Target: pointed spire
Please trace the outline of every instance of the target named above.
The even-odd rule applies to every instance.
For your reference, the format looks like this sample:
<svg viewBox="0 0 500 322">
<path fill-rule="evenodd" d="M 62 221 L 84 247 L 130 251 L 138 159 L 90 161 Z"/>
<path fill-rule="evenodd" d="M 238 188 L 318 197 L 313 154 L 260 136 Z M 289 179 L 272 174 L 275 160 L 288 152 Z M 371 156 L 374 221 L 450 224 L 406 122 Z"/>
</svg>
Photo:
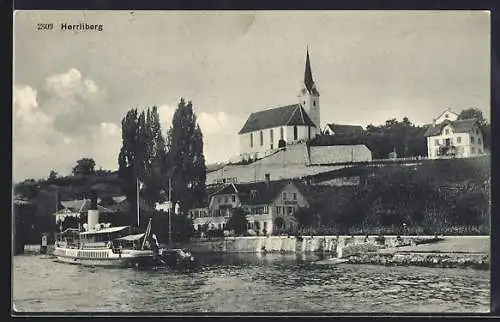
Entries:
<svg viewBox="0 0 500 322">
<path fill-rule="evenodd" d="M 316 94 L 316 90 L 312 74 L 309 55 L 308 47 L 307 45 L 306 54 L 306 62 L 304 78 L 304 84 L 309 93 L 311 93 Z"/>
</svg>

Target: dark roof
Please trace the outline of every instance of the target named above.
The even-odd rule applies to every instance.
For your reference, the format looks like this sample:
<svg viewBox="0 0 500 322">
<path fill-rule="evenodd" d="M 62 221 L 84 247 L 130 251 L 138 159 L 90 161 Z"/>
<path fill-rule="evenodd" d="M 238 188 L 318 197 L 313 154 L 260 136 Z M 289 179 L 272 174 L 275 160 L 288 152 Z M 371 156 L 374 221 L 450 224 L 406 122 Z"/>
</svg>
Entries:
<svg viewBox="0 0 500 322">
<path fill-rule="evenodd" d="M 90 207 L 91 203 L 90 199 L 84 199 L 82 200 L 62 201 L 61 204 L 64 208 L 74 212 L 78 212 L 83 213 L 88 211 Z M 111 209 L 104 207 L 100 205 L 97 205 L 97 210 L 101 213 L 112 213 L 115 212 Z"/>
<path fill-rule="evenodd" d="M 422 129 L 418 132 L 417 136 L 425 136 L 426 132 L 427 132 L 428 128 L 432 126 L 432 124 L 425 124 L 420 127 Z"/>
<path fill-rule="evenodd" d="M 281 126 L 304 125 L 314 127 L 315 125 L 306 112 L 300 104 L 295 104 L 264 110 L 250 114 L 250 115 L 243 127 L 238 134 L 242 134 L 259 130 Z"/>
<path fill-rule="evenodd" d="M 273 201 L 285 187 L 287 185 L 291 182 L 298 188 L 299 182 L 287 180 L 280 180 L 276 181 L 263 182 L 245 183 L 236 183 L 227 185 L 215 192 L 210 196 L 229 194 L 238 194 L 242 203 L 246 205 L 256 205 L 267 204 Z"/>
<path fill-rule="evenodd" d="M 359 134 L 363 132 L 364 130 L 362 126 L 356 125 L 347 125 L 330 123 L 326 125 L 336 134 L 339 135 L 348 135 Z"/>
<path fill-rule="evenodd" d="M 474 119 L 465 119 L 453 121 L 446 120 L 437 125 L 428 127 L 425 133 L 426 137 L 439 135 L 444 127 L 450 123 L 453 128 L 454 133 L 465 133 L 470 132 L 473 128 L 473 126 L 477 123 L 478 119 L 472 118 Z"/>
</svg>

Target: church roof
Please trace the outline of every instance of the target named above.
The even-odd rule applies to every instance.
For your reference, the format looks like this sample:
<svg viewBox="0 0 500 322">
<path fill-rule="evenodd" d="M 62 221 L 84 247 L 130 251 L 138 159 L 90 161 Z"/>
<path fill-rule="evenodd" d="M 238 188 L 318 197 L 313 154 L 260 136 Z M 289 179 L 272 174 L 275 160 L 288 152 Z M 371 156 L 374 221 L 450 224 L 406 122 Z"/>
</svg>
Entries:
<svg viewBox="0 0 500 322">
<path fill-rule="evenodd" d="M 304 83 L 305 87 L 309 93 L 315 95 L 319 95 L 314 82 L 311 69 L 309 55 L 308 49 L 307 48 L 306 61 L 305 71 L 304 78 Z"/>
<path fill-rule="evenodd" d="M 250 115 L 243 127 L 238 134 L 242 134 L 259 130 L 281 126 L 304 125 L 314 127 L 315 125 L 306 112 L 300 104 L 289 105 L 275 108 L 264 110 L 250 114 Z"/>
<path fill-rule="evenodd" d="M 464 119 L 453 121 L 446 120 L 434 126 L 429 126 L 425 134 L 426 137 L 435 136 L 441 134 L 442 130 L 446 125 L 451 124 L 455 133 L 465 133 L 470 132 L 477 123 L 478 119 L 472 118 L 474 119 Z"/>
</svg>

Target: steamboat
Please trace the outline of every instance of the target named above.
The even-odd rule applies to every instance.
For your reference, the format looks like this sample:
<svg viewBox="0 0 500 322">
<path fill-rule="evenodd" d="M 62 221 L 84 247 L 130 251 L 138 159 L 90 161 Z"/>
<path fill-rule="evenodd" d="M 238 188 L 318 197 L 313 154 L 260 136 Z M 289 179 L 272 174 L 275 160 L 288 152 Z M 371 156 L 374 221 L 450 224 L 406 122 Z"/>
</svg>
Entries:
<svg viewBox="0 0 500 322">
<path fill-rule="evenodd" d="M 161 247 L 156 236 L 151 230 L 152 222 L 151 217 L 145 232 L 139 232 L 140 219 L 139 206 L 137 206 L 137 227 L 125 226 L 111 227 L 110 223 L 100 223 L 97 205 L 97 196 L 93 193 L 88 214 L 87 223 L 83 225 L 83 230 L 69 228 L 57 234 L 55 240 L 55 245 L 53 253 L 57 260 L 61 262 L 91 266 L 132 267 L 152 267 L 163 266 L 189 268 L 195 267 L 195 260 L 190 252 L 182 249 L 170 248 L 171 238 L 170 209 L 169 213 L 169 244 L 167 248 Z M 137 200 L 139 200 L 139 183 L 137 189 Z"/>
<path fill-rule="evenodd" d="M 97 209 L 97 198 L 93 197 L 91 200 L 91 205 L 88 211 L 88 216 L 87 223 L 83 225 L 83 230 L 70 228 L 57 234 L 53 254 L 59 261 L 67 263 L 95 266 L 134 267 L 155 265 L 157 259 L 158 249 L 154 238 L 151 234 L 151 218 L 148 224 L 146 231 L 142 233 L 138 233 L 130 226 L 125 226 L 111 227 L 109 223 L 99 223 L 99 213 Z"/>
</svg>

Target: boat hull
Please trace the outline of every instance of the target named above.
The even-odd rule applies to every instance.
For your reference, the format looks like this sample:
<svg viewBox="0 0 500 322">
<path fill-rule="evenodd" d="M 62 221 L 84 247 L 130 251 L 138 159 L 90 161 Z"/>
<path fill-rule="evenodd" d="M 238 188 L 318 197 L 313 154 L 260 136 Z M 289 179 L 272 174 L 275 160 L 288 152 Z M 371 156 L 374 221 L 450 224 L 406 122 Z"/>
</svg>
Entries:
<svg viewBox="0 0 500 322">
<path fill-rule="evenodd" d="M 53 254 L 59 262 L 89 266 L 118 267 L 138 267 L 151 266 L 155 265 L 153 252 L 149 250 L 124 250 L 117 254 L 110 249 L 78 249 L 59 247 L 55 247 Z"/>
</svg>

